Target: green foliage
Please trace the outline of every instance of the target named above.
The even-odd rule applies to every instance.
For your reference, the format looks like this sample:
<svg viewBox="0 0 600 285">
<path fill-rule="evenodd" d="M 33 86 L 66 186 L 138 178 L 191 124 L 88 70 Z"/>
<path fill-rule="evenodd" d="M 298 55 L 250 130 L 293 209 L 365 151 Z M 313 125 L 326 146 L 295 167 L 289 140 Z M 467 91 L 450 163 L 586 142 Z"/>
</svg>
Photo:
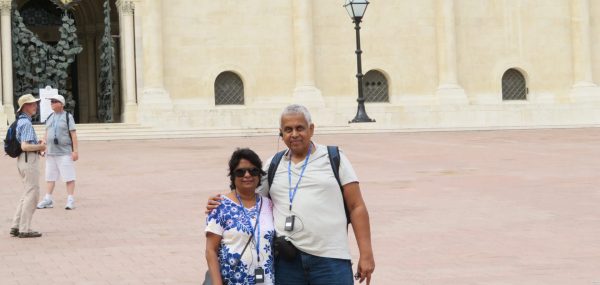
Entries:
<svg viewBox="0 0 600 285">
<path fill-rule="evenodd" d="M 75 61 L 75 56 L 81 52 L 82 48 L 78 41 L 76 33 L 75 21 L 65 12 L 62 18 L 62 25 L 59 29 L 60 39 L 54 47 L 43 42 L 32 32 L 25 26 L 18 10 L 14 9 L 12 19 L 13 65 L 15 70 L 14 83 L 14 90 L 15 102 L 17 102 L 17 97 L 26 93 L 38 94 L 40 88 L 43 88 L 48 85 L 59 90 L 59 94 L 65 96 L 66 102 L 66 109 L 72 112 L 75 106 L 75 102 L 72 97 L 71 93 L 67 91 L 68 66 Z"/>
<path fill-rule="evenodd" d="M 102 122 L 113 122 L 113 97 L 115 86 L 114 71 L 116 64 L 114 45 L 114 41 L 111 35 L 110 10 L 110 5 L 108 0 L 105 0 L 103 5 L 104 9 L 104 33 L 99 48 L 101 52 L 100 59 L 100 71 L 98 91 L 98 119 Z"/>
</svg>

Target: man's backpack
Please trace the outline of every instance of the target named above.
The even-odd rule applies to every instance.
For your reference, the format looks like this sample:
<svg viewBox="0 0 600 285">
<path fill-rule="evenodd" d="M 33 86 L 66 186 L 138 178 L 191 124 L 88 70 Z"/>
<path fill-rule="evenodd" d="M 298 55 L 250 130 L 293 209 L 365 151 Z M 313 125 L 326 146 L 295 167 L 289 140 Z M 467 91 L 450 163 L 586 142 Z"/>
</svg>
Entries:
<svg viewBox="0 0 600 285">
<path fill-rule="evenodd" d="M 331 167 L 342 194 L 343 199 L 343 187 L 341 183 L 339 175 L 340 157 L 339 148 L 336 146 L 327 146 L 328 154 L 330 162 Z M 275 154 L 271 161 L 267 174 L 269 189 L 273 182 L 275 174 L 281 160 L 287 150 L 283 150 Z M 349 211 L 347 207 L 344 198 L 344 208 L 346 215 L 347 223 L 349 224 L 351 223 Z"/>
<path fill-rule="evenodd" d="M 17 158 L 23 151 L 22 151 L 20 142 L 17 139 L 17 124 L 19 120 L 20 119 L 16 119 L 10 126 L 7 131 L 5 140 L 4 141 L 4 150 L 6 154 L 13 158 Z"/>
</svg>

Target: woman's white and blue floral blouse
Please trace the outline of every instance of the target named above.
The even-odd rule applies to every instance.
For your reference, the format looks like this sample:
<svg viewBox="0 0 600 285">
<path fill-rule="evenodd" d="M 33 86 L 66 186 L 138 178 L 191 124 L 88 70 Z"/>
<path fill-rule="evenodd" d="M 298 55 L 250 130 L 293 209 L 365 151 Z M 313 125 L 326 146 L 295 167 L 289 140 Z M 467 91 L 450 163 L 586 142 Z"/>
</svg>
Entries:
<svg viewBox="0 0 600 285">
<path fill-rule="evenodd" d="M 265 275 L 265 282 L 262 284 L 273 284 L 275 279 L 274 274 L 274 260 L 272 246 L 275 233 L 273 222 L 273 208 L 271 200 L 262 196 L 262 209 L 260 215 L 260 262 L 258 265 L 256 245 L 254 241 L 250 242 L 243 256 L 239 257 L 250 237 L 251 231 L 255 224 L 258 210 L 255 205 L 250 209 L 246 208 L 246 211 L 249 215 L 250 221 L 244 213 L 241 205 L 225 196 L 224 199 L 219 206 L 208 215 L 207 220 L 206 232 L 210 232 L 222 236 L 221 245 L 219 249 L 218 256 L 221 274 L 224 284 L 255 284 L 254 273 L 255 269 L 259 266 L 264 269 Z M 239 260 L 237 267 L 233 265 Z"/>
</svg>

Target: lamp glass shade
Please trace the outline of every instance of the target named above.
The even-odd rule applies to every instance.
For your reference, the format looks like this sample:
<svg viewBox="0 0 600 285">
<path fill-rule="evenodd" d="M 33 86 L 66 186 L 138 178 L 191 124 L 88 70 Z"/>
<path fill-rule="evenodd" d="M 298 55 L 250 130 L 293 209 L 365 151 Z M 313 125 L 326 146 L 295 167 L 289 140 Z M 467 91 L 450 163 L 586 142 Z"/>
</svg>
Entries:
<svg viewBox="0 0 600 285">
<path fill-rule="evenodd" d="M 349 15 L 352 19 L 362 19 L 363 16 L 369 3 L 367 0 L 346 0 L 346 2 L 344 6 L 346 9 Z"/>
</svg>

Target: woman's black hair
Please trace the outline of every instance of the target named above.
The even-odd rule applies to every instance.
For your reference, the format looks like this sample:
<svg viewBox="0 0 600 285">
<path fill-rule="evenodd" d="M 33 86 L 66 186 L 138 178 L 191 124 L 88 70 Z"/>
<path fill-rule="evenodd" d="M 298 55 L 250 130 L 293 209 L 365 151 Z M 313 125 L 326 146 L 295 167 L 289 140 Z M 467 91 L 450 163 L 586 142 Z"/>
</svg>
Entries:
<svg viewBox="0 0 600 285">
<path fill-rule="evenodd" d="M 244 159 L 248 160 L 252 165 L 256 167 L 260 170 L 258 187 L 261 185 L 261 177 L 267 173 L 262 170 L 262 162 L 259 157 L 255 152 L 248 148 L 237 148 L 233 153 L 229 161 L 229 171 L 228 175 L 230 178 L 230 189 L 233 190 L 235 189 L 235 184 L 234 182 L 235 178 L 234 171 L 238 166 L 241 160 Z"/>
</svg>

